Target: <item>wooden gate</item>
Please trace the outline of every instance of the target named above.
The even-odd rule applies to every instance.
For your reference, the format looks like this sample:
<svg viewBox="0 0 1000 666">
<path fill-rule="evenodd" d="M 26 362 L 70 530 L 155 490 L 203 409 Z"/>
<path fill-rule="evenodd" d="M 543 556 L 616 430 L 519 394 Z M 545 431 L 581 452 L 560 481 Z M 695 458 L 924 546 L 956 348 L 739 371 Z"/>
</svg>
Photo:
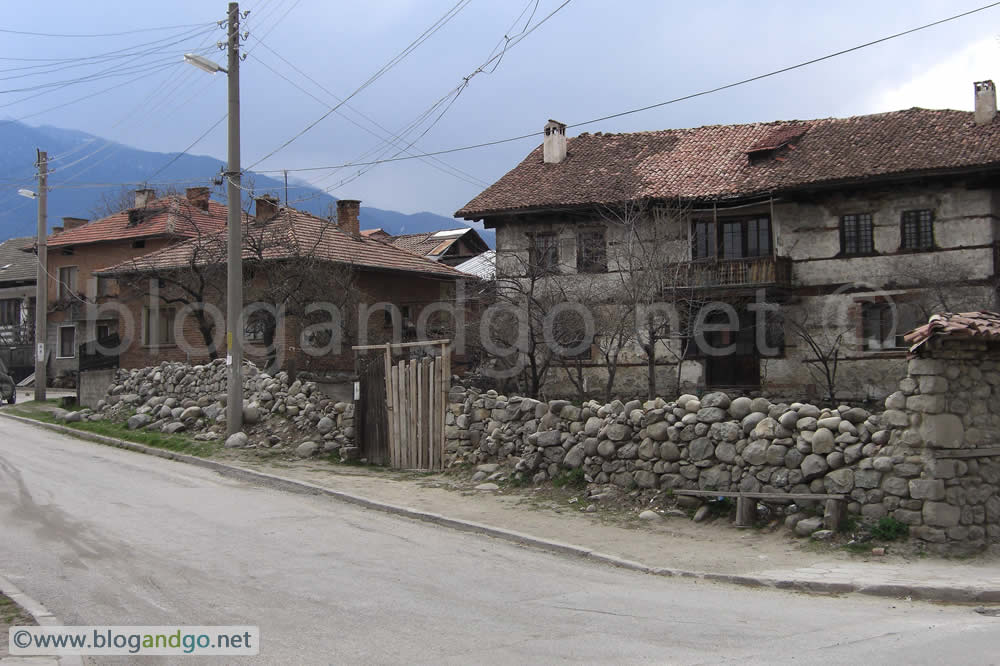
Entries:
<svg viewBox="0 0 1000 666">
<path fill-rule="evenodd" d="M 387 405 L 386 401 L 385 364 L 381 354 L 361 354 L 358 360 L 358 369 L 360 385 L 359 398 L 355 408 L 356 440 L 362 450 L 362 456 L 373 464 L 386 465 L 390 464 L 389 451 Z"/>
<path fill-rule="evenodd" d="M 401 469 L 439 470 L 443 468 L 444 426 L 451 369 L 449 340 L 353 347 L 358 352 L 382 350 L 381 370 L 379 360 L 371 353 L 363 363 L 359 358 L 360 402 L 358 412 L 363 424 L 359 432 L 359 443 L 369 460 Z M 439 353 L 421 358 L 395 358 L 394 354 L 421 347 L 439 348 Z"/>
</svg>

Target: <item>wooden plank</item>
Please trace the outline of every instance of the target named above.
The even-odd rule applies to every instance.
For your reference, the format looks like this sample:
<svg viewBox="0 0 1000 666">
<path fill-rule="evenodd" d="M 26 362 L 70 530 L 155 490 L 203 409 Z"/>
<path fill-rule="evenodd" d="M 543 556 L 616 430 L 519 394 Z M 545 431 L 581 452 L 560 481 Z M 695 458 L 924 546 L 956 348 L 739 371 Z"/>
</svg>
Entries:
<svg viewBox="0 0 1000 666">
<path fill-rule="evenodd" d="M 443 467 L 444 435 L 444 412 L 447 408 L 447 403 L 450 386 L 451 370 L 450 345 L 446 343 L 442 345 L 441 361 L 442 365 L 440 394 L 442 398 L 442 407 L 441 411 L 442 421 L 442 425 L 439 437 L 437 443 L 437 457 Z"/>
<path fill-rule="evenodd" d="M 399 368 L 395 365 L 391 367 L 391 380 L 393 396 L 394 409 L 392 417 L 393 441 L 393 445 L 391 467 L 398 469 L 401 465 L 402 434 L 399 423 L 401 408 L 400 398 L 401 394 L 399 376 Z"/>
<path fill-rule="evenodd" d="M 756 514 L 756 509 L 757 503 L 755 499 L 745 494 L 740 494 L 737 499 L 737 507 L 736 526 L 741 527 L 752 527 Z"/>
<path fill-rule="evenodd" d="M 737 497 L 744 496 L 757 499 L 770 500 L 835 500 L 842 501 L 846 499 L 846 495 L 832 494 L 784 493 L 743 492 L 733 491 L 695 490 L 677 489 L 672 491 L 676 495 L 681 495 L 715 497 Z"/>
<path fill-rule="evenodd" d="M 829 530 L 839 531 L 844 516 L 845 506 L 845 502 L 834 499 L 828 499 L 825 504 L 824 516 L 823 517 L 824 527 Z"/>
<path fill-rule="evenodd" d="M 1000 456 L 1000 447 L 983 447 L 985 448 L 973 449 L 934 450 L 934 457 L 941 459 L 959 459 L 994 456 Z"/>
<path fill-rule="evenodd" d="M 401 360 L 397 366 L 399 381 L 399 401 L 397 404 L 397 418 L 399 423 L 400 437 L 400 447 L 399 468 L 404 470 L 408 463 L 407 454 L 409 443 L 409 435 L 406 418 L 406 414 L 408 410 L 407 380 L 408 374 L 406 366 L 406 362 Z"/>
<path fill-rule="evenodd" d="M 450 343 L 450 340 L 445 339 L 441 340 L 424 341 L 401 343 L 387 343 L 383 345 L 370 345 L 352 346 L 351 350 L 362 351 L 381 349 L 388 346 L 394 349 L 412 348 L 424 346 L 433 346 Z"/>
<path fill-rule="evenodd" d="M 419 443 L 417 440 L 417 421 L 416 416 L 418 409 L 416 372 L 418 363 L 415 361 L 410 361 L 408 371 L 410 404 L 407 410 L 407 417 L 410 435 L 409 460 L 409 468 L 413 468 L 417 467 L 417 452 L 419 448 Z"/>
<path fill-rule="evenodd" d="M 424 399 L 425 393 L 423 385 L 423 363 L 419 361 L 414 361 L 416 377 L 416 408 L 414 415 L 416 434 L 416 446 L 414 447 L 415 459 L 415 464 L 418 469 L 424 469 L 424 435 L 423 431 L 424 421 L 423 410 L 424 412 Z"/>
<path fill-rule="evenodd" d="M 428 374 L 428 381 L 429 387 L 428 398 L 428 447 L 430 462 L 430 469 L 435 470 L 440 469 L 436 456 L 436 448 L 435 444 L 438 431 L 438 419 L 436 411 L 440 400 L 438 396 L 436 376 L 440 373 L 437 358 L 431 358 Z"/>
</svg>

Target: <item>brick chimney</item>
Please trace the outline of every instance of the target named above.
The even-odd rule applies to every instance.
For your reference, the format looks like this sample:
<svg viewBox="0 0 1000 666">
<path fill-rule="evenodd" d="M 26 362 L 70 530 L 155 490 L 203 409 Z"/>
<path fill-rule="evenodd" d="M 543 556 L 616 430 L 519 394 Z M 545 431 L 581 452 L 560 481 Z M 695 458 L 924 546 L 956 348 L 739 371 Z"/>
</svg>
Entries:
<svg viewBox="0 0 1000 666">
<path fill-rule="evenodd" d="M 263 195 L 255 199 L 255 214 L 257 222 L 266 222 L 272 219 L 277 215 L 279 207 L 277 197 L 270 195 Z"/>
<path fill-rule="evenodd" d="M 86 218 L 70 217 L 62 217 L 63 227 L 65 230 L 69 230 L 75 228 L 85 225 L 90 221 Z"/>
<path fill-rule="evenodd" d="M 974 83 L 975 91 L 975 109 L 974 114 L 976 125 L 990 124 L 997 114 L 997 105 L 996 90 L 992 80 L 986 80 Z"/>
<path fill-rule="evenodd" d="M 210 189 L 207 187 L 193 187 L 191 188 L 187 188 L 185 193 L 187 200 L 202 210 L 208 210 L 210 195 Z"/>
<path fill-rule="evenodd" d="M 342 199 L 337 201 L 337 216 L 338 226 L 344 231 L 355 237 L 360 237 L 360 226 L 359 219 L 360 201 Z"/>
<path fill-rule="evenodd" d="M 560 163 L 565 159 L 567 152 L 566 124 L 550 119 L 544 127 L 543 155 L 545 163 Z"/>
<path fill-rule="evenodd" d="M 134 208 L 145 208 L 155 197 L 155 191 L 152 189 L 144 188 L 135 190 L 135 203 Z"/>
</svg>

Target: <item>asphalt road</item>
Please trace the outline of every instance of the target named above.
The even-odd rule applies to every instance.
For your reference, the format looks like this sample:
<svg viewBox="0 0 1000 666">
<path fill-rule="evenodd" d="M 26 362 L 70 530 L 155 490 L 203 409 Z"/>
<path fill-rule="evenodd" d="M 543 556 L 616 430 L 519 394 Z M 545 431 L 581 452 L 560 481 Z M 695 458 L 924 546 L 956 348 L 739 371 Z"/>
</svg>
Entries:
<svg viewBox="0 0 1000 666">
<path fill-rule="evenodd" d="M 260 625 L 262 654 L 248 663 L 312 664 L 441 663 L 664 663 L 983 664 L 1000 662 L 1000 618 L 982 617 L 970 609 L 859 597 L 827 598 L 657 577 L 559 556 L 338 503 L 330 498 L 291 494 L 224 478 L 206 470 L 78 440 L 0 419 L 0 571 L 70 625 Z M 163 658 L 143 657 L 141 664 L 169 663 Z M 203 663 L 188 656 L 177 663 Z"/>
</svg>

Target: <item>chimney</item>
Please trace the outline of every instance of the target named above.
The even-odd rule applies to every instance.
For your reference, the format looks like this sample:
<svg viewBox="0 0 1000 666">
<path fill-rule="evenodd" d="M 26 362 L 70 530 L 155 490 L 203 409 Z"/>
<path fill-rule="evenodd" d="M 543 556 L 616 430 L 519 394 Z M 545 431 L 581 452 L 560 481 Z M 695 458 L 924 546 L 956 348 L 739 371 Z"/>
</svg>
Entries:
<svg viewBox="0 0 1000 666">
<path fill-rule="evenodd" d="M 210 189 L 207 187 L 194 187 L 186 189 L 186 197 L 189 202 L 203 210 L 208 210 L 210 195 Z"/>
<path fill-rule="evenodd" d="M 266 222 L 274 218 L 278 212 L 278 198 L 272 195 L 263 195 L 255 199 L 255 214 L 257 222 Z"/>
<path fill-rule="evenodd" d="M 544 131 L 543 154 L 545 163 L 560 163 L 565 159 L 567 152 L 566 125 L 560 122 L 550 119 L 544 127 Z"/>
<path fill-rule="evenodd" d="M 145 208 L 155 197 L 155 190 L 144 188 L 135 190 L 135 203 L 134 208 Z"/>
<path fill-rule="evenodd" d="M 68 230 L 75 228 L 85 225 L 90 221 L 86 218 L 70 217 L 62 217 L 63 225 L 63 229 Z"/>
<path fill-rule="evenodd" d="M 990 124 L 997 114 L 997 107 L 996 90 L 992 80 L 987 80 L 974 83 L 975 91 L 975 109 L 974 114 L 976 125 Z"/>
<path fill-rule="evenodd" d="M 60 226 L 56 226 L 52 228 L 52 234 L 54 235 L 63 232 L 64 228 Z"/>
<path fill-rule="evenodd" d="M 355 237 L 360 237 L 360 228 L 359 219 L 360 201 L 342 199 L 337 201 L 337 216 L 338 226 L 344 231 Z"/>
</svg>

